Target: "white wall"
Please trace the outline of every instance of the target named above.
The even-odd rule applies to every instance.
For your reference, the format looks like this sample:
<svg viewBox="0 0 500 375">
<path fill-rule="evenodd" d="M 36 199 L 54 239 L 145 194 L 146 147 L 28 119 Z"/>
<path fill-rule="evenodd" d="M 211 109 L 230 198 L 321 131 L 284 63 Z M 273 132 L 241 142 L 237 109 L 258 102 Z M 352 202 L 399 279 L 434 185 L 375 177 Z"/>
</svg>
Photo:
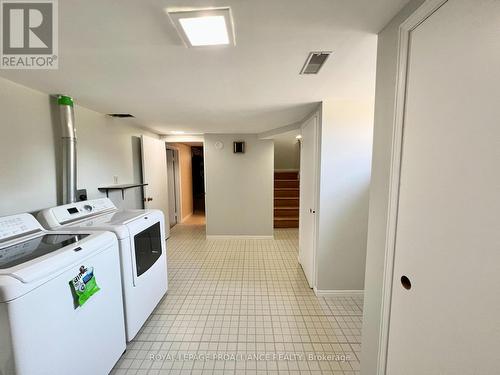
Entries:
<svg viewBox="0 0 500 375">
<path fill-rule="evenodd" d="M 49 95 L 39 92 L 0 78 L 0 209 L 0 216 L 24 212 L 35 212 L 41 209 L 56 205 L 60 196 L 60 140 L 57 109 Z M 96 189 L 100 186 L 113 184 L 113 176 L 117 176 L 119 183 L 141 182 L 140 145 L 140 135 L 150 133 L 129 124 L 124 120 L 112 118 L 77 105 L 75 111 L 78 145 L 78 188 L 86 188 L 90 199 L 105 196 Z M 123 202 L 119 191 L 109 195 L 120 208 L 142 208 L 142 194 L 140 189 L 125 191 L 125 199 Z"/>
<path fill-rule="evenodd" d="M 232 236 L 238 235 L 257 236 L 273 236 L 273 140 L 260 140 L 256 135 L 232 134 L 206 134 L 205 139 L 205 161 L 206 205 L 207 235 Z M 233 141 L 246 141 L 246 150 L 244 154 L 233 154 Z M 217 150 L 214 145 L 218 141 L 222 141 L 224 145 L 223 150 Z"/>
<path fill-rule="evenodd" d="M 281 170 L 298 170 L 300 166 L 300 144 L 296 137 L 296 132 L 293 133 L 280 135 L 273 138 L 274 142 L 274 168 Z"/>
<path fill-rule="evenodd" d="M 374 129 L 372 173 L 370 192 L 369 219 L 368 232 L 365 283 L 364 312 L 362 335 L 361 375 L 368 375 L 376 374 L 379 340 L 383 275 L 385 256 L 386 227 L 389 190 L 390 164 L 392 148 L 394 104 L 397 67 L 397 54 L 398 32 L 399 25 L 425 0 L 413 0 L 379 33 L 377 59 L 377 74 Z"/>
<path fill-rule="evenodd" d="M 364 282 L 368 213 L 368 196 L 370 177 L 373 119 L 373 100 L 368 99 L 364 101 L 352 100 L 324 100 L 321 109 L 321 152 L 320 195 L 318 211 L 319 217 L 319 228 L 317 242 L 317 291 L 363 290 Z"/>
</svg>

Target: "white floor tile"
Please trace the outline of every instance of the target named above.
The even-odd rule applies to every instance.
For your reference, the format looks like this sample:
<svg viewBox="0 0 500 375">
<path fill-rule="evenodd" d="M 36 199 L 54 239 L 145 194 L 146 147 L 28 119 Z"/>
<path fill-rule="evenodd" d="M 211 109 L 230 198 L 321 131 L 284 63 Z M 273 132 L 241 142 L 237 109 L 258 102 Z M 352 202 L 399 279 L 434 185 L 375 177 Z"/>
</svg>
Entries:
<svg viewBox="0 0 500 375">
<path fill-rule="evenodd" d="M 356 296 L 317 298 L 308 286 L 301 268 L 297 262 L 298 242 L 298 231 L 294 229 L 275 229 L 274 240 L 206 240 L 204 225 L 179 225 L 173 228 L 167 244 L 169 267 L 169 291 L 132 342 L 128 344 L 127 351 L 111 373 L 115 375 L 142 374 L 154 375 L 179 374 L 201 375 L 232 374 L 278 375 L 285 374 L 359 374 L 359 362 L 363 298 Z"/>
</svg>

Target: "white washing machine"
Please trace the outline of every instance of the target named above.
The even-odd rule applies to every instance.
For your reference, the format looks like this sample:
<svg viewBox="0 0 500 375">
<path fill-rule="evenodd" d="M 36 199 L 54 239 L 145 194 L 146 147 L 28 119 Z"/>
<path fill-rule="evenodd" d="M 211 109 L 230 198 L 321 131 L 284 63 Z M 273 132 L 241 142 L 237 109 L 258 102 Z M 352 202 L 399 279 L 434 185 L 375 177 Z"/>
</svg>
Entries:
<svg viewBox="0 0 500 375">
<path fill-rule="evenodd" d="M 108 374 L 125 350 L 126 346 L 124 327 L 118 244 L 115 236 L 110 232 L 72 231 L 46 231 L 29 213 L 0 218 L 0 375 Z M 79 293 L 86 289 L 95 293 L 85 300 L 79 298 L 73 285 L 77 280 L 86 284 L 78 289 Z"/>
<path fill-rule="evenodd" d="M 48 229 L 73 228 L 111 231 L 115 233 L 119 241 L 126 333 L 128 342 L 133 339 L 167 291 L 168 284 L 166 246 L 164 215 L 160 210 L 118 210 L 109 198 L 102 198 L 81 202 L 73 203 L 44 210 L 39 213 L 37 217 L 41 224 Z"/>
</svg>

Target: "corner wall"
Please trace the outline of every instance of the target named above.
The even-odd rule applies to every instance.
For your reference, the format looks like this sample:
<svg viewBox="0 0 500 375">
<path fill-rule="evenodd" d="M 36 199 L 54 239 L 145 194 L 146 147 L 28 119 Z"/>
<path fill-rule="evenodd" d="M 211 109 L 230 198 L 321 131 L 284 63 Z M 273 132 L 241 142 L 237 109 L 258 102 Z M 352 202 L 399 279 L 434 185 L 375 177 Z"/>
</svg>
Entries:
<svg viewBox="0 0 500 375">
<path fill-rule="evenodd" d="M 368 219 L 368 194 L 370 182 L 373 118 L 373 101 L 345 100 L 332 100 L 324 100 L 321 109 L 321 161 L 320 170 L 319 225 L 317 241 L 317 293 L 323 293 L 362 290 L 364 285 L 366 246 Z"/>
<path fill-rule="evenodd" d="M 367 248 L 365 283 L 364 312 L 362 334 L 361 375 L 373 375 L 377 373 L 381 316 L 381 308 L 383 277 L 385 258 L 386 228 L 388 209 L 391 156 L 392 152 L 393 122 L 397 68 L 397 57 L 399 25 L 425 1 L 423 0 L 412 0 L 399 14 L 395 16 L 385 28 L 379 33 L 377 59 L 377 71 L 373 151 L 372 174 L 371 180 Z"/>
<path fill-rule="evenodd" d="M 60 132 L 57 112 L 49 95 L 0 78 L 0 111 L 1 115 L 0 160 L 0 216 L 26 212 L 34 212 L 60 204 L 61 176 Z M 132 125 L 127 121 L 113 118 L 76 105 L 75 116 L 78 141 L 78 188 L 86 188 L 89 199 L 105 196 L 96 189 L 100 186 L 113 184 L 113 176 L 118 176 L 118 183 L 129 183 L 142 181 L 140 138 L 142 134 L 155 135 Z M 143 206 L 141 188 L 125 191 L 125 200 L 122 200 L 120 192 L 110 192 L 110 198 L 121 208 L 139 208 Z"/>
<path fill-rule="evenodd" d="M 257 135 L 239 134 L 206 134 L 204 146 L 205 157 L 206 209 L 207 236 L 273 236 L 273 191 L 274 149 L 272 140 L 260 140 Z M 244 154 L 233 154 L 233 141 L 246 141 L 246 149 Z M 215 144 L 218 140 L 223 143 L 223 149 L 216 149 Z"/>
</svg>

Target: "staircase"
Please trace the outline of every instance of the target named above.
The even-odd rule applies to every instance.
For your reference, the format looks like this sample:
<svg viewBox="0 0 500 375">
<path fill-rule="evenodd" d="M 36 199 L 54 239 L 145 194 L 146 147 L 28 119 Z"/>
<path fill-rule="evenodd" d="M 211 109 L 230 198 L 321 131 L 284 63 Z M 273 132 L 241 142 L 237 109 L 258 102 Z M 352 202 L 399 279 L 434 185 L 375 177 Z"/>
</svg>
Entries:
<svg viewBox="0 0 500 375">
<path fill-rule="evenodd" d="M 289 171 L 274 171 L 274 228 L 299 228 L 299 172 Z"/>
</svg>

